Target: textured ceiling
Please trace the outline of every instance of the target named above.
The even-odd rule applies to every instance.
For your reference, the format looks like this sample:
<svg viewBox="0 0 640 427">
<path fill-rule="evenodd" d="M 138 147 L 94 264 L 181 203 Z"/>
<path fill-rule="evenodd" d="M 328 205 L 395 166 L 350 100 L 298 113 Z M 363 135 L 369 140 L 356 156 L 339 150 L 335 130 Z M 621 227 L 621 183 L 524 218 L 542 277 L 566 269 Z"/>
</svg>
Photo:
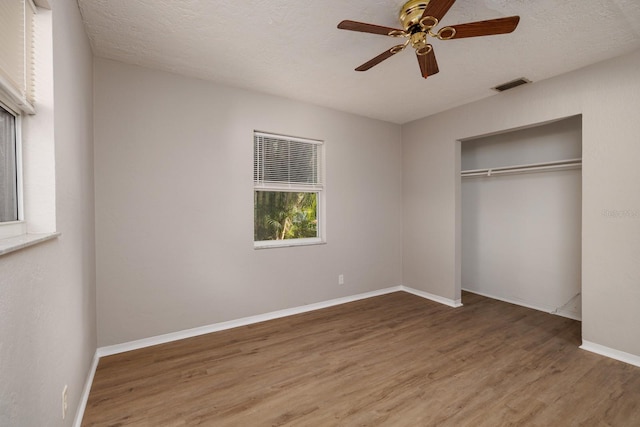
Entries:
<svg viewBox="0 0 640 427">
<path fill-rule="evenodd" d="M 421 77 L 414 53 L 410 50 L 401 53 L 366 72 L 355 72 L 354 68 L 396 44 L 398 40 L 383 36 L 339 30 L 335 27 L 343 18 L 399 28 L 397 14 L 405 0 L 321 0 L 315 1 L 280 0 L 78 0 L 95 55 L 285 97 L 397 123 L 404 123 L 495 94 L 490 88 L 523 75 L 535 82 L 640 48 L 640 0 L 458 0 L 443 19 L 443 26 L 513 15 L 521 15 L 520 25 L 513 34 L 445 41 L 432 40 L 441 72 L 425 80 Z"/>
</svg>

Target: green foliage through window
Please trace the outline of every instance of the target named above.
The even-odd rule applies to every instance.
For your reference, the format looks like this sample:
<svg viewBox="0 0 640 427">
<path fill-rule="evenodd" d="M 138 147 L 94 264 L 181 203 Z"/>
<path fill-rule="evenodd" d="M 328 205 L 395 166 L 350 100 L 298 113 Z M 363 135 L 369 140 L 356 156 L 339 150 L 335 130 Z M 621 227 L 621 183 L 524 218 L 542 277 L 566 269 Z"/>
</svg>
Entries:
<svg viewBox="0 0 640 427">
<path fill-rule="evenodd" d="M 288 192 L 266 191 L 254 191 L 254 241 L 280 240 L 318 237 L 317 211 L 318 205 L 318 194 L 314 192 Z"/>
</svg>

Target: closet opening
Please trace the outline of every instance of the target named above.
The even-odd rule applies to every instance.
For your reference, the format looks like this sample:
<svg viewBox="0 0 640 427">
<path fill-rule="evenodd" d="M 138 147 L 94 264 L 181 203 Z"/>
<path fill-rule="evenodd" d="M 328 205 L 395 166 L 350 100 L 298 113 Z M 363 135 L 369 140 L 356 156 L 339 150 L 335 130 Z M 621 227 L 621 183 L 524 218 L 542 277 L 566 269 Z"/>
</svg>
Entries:
<svg viewBox="0 0 640 427">
<path fill-rule="evenodd" d="M 582 156 L 582 116 L 574 116 L 552 122 L 497 134 L 462 140 L 460 149 L 461 267 L 461 290 L 574 319 L 581 320 L 581 300 Z"/>
</svg>

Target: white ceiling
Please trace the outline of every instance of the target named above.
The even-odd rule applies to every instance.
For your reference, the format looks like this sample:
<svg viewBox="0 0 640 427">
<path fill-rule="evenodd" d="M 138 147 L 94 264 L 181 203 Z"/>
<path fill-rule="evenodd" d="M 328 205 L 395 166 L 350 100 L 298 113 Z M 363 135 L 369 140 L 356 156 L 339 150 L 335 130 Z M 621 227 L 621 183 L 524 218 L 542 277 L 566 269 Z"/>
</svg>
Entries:
<svg viewBox="0 0 640 427">
<path fill-rule="evenodd" d="M 406 50 L 366 72 L 355 72 L 354 68 L 396 44 L 398 40 L 383 36 L 339 30 L 335 27 L 342 20 L 347 19 L 400 28 L 397 16 L 404 0 L 320 0 L 314 1 L 282 0 L 78 0 L 95 55 L 294 99 L 396 123 L 404 123 L 495 94 L 490 88 L 515 78 L 526 77 L 535 82 L 638 49 L 640 45 L 640 0 L 458 0 L 443 19 L 443 26 L 514 15 L 521 15 L 520 25 L 513 34 L 445 41 L 432 39 L 441 73 L 423 80 L 413 51 Z"/>
</svg>

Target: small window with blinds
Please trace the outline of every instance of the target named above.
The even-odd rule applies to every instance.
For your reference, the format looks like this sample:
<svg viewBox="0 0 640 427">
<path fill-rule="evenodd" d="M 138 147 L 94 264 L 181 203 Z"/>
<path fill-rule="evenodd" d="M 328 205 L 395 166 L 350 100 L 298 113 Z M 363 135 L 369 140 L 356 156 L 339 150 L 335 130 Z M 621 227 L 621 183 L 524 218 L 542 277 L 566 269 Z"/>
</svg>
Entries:
<svg viewBox="0 0 640 427">
<path fill-rule="evenodd" d="M 254 246 L 258 248 L 266 247 L 314 244 L 322 242 L 322 221 L 321 208 L 324 194 L 323 175 L 323 142 L 319 141 L 258 132 L 254 132 Z"/>
</svg>

